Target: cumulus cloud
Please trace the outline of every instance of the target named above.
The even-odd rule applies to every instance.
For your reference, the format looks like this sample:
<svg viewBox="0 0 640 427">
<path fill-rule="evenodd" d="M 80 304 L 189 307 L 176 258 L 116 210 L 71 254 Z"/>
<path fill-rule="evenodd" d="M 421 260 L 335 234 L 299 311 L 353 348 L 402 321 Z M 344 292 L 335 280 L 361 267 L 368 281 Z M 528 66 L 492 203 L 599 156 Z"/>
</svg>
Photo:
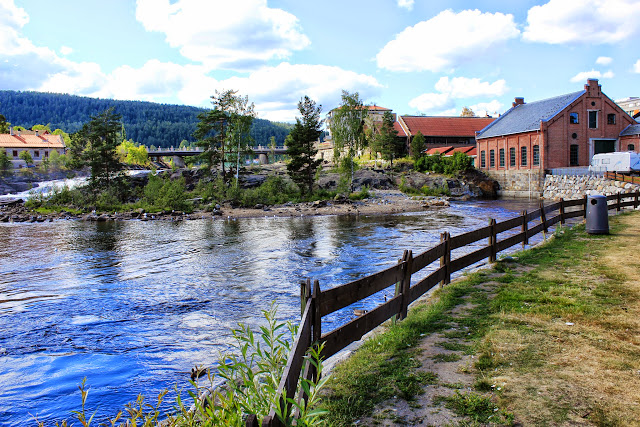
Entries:
<svg viewBox="0 0 640 427">
<path fill-rule="evenodd" d="M 484 116 L 491 116 L 495 117 L 503 111 L 503 104 L 496 100 L 491 101 L 486 103 L 479 103 L 472 105 L 469 107 L 476 115 L 481 117 Z"/>
<path fill-rule="evenodd" d="M 633 67 L 634 72 L 636 73 L 640 73 L 640 59 L 638 60 L 637 60 Z"/>
<path fill-rule="evenodd" d="M 260 117 L 280 121 L 293 121 L 298 114 L 297 103 L 305 95 L 325 106 L 327 110 L 340 104 L 342 89 L 359 92 L 362 99 L 366 100 L 379 95 L 382 86 L 374 77 L 333 66 L 319 65 L 291 64 L 285 62 L 273 67 L 266 67 L 252 73 L 247 77 L 232 77 L 219 83 L 222 87 L 238 89 L 240 93 L 248 95 L 251 101 L 255 102 L 256 110 L 260 112 Z"/>
<path fill-rule="evenodd" d="M 450 10 L 446 10 L 428 20 L 407 28 L 397 35 L 394 40 L 388 42 L 376 56 L 378 67 L 394 71 L 431 71 L 435 72 L 452 69 L 462 63 L 481 56 L 496 45 L 519 35 L 519 31 L 516 26 L 513 15 L 498 13 L 483 13 L 478 10 L 466 10 L 456 13 Z"/>
<path fill-rule="evenodd" d="M 594 44 L 614 43 L 631 38 L 639 32 L 637 23 L 640 19 L 640 3 L 636 0 L 551 0 L 544 5 L 531 7 L 528 12 L 526 29 L 523 34 L 523 38 L 528 41 L 554 44 L 571 43 L 583 43 Z"/>
<path fill-rule="evenodd" d="M 61 46 L 60 51 L 60 53 L 64 55 L 68 55 L 72 53 L 73 51 L 74 50 L 70 47 L 66 46 Z"/>
<path fill-rule="evenodd" d="M 283 10 L 267 7 L 267 0 L 238 0 L 231 2 L 220 0 L 181 0 L 172 3 L 168 0 L 137 0 L 136 17 L 146 30 L 164 33 L 170 46 L 179 48 L 182 55 L 190 60 L 201 63 L 209 69 L 219 68 L 245 71 L 259 68 L 269 60 L 287 58 L 294 51 L 303 49 L 309 45 L 310 41 L 302 32 L 297 17 Z"/>
<path fill-rule="evenodd" d="M 397 3 L 400 8 L 402 8 L 406 9 L 410 11 L 413 9 L 414 1 L 415 0 L 397 0 Z"/>
<path fill-rule="evenodd" d="M 599 71 L 593 70 L 589 71 L 581 72 L 577 74 L 570 79 L 570 82 L 574 83 L 581 82 L 586 82 L 587 79 L 592 78 L 596 79 L 607 78 L 614 78 L 614 73 L 610 70 L 603 73 Z"/>
<path fill-rule="evenodd" d="M 500 96 L 507 92 L 506 80 L 501 79 L 492 83 L 484 82 L 478 78 L 455 77 L 451 79 L 442 76 L 434 86 L 438 93 L 425 93 L 411 100 L 408 104 L 413 108 L 421 112 L 427 112 L 441 115 L 445 109 L 447 113 L 455 109 L 455 99 L 471 98 L 485 96 Z M 491 103 L 483 103 L 476 106 L 482 105 L 485 110 L 489 109 Z M 495 107 L 495 112 L 499 109 Z M 498 101 L 492 101 L 493 104 Z"/>
<path fill-rule="evenodd" d="M 503 95 L 507 90 L 506 82 L 503 78 L 492 83 L 482 81 L 478 78 L 455 77 L 451 79 L 447 77 L 441 77 L 436 84 L 435 89 L 440 92 L 448 94 L 453 98 L 466 98 L 491 95 L 496 96 Z"/>
<path fill-rule="evenodd" d="M 76 63 L 60 57 L 50 48 L 36 46 L 21 34 L 22 27 L 29 21 L 29 17 L 23 9 L 16 7 L 12 1 L 6 0 L 0 0 L 0 65 L 0 79 L 4 89 L 22 90 L 26 89 L 37 90 L 48 90 L 54 87 L 64 88 L 69 87 L 82 90 L 95 90 L 103 78 L 96 64 L 86 63 Z"/>
<path fill-rule="evenodd" d="M 601 56 L 596 59 L 596 64 L 601 65 L 609 65 L 614 60 L 610 57 Z"/>
</svg>

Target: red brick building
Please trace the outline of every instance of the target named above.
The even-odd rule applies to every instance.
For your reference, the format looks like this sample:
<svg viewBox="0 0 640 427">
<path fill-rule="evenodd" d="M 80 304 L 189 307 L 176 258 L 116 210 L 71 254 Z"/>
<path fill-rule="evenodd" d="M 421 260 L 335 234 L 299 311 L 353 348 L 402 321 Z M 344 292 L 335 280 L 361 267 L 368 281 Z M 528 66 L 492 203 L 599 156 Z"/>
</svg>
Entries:
<svg viewBox="0 0 640 427">
<path fill-rule="evenodd" d="M 620 135 L 623 130 L 636 122 L 612 100 L 602 92 L 597 80 L 589 78 L 584 90 L 539 101 L 525 103 L 523 98 L 516 98 L 513 107 L 476 135 L 478 159 L 476 166 L 481 169 L 499 171 L 561 168 L 575 166 L 588 166 L 593 155 L 605 152 L 626 151 L 627 147 L 620 146 Z"/>
<path fill-rule="evenodd" d="M 633 124 L 626 127 L 620 135 L 620 151 L 633 151 L 640 154 L 640 124 Z"/>
</svg>

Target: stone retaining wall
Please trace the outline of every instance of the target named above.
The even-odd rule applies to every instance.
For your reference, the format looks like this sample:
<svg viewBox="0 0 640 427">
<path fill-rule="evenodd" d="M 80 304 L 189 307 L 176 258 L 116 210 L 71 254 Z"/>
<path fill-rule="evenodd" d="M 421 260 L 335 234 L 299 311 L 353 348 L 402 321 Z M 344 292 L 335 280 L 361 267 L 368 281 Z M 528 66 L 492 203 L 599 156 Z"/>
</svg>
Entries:
<svg viewBox="0 0 640 427">
<path fill-rule="evenodd" d="M 597 194 L 606 196 L 620 192 L 632 192 L 638 190 L 639 185 L 617 181 L 595 176 L 579 176 L 557 175 L 546 175 L 544 183 L 544 189 L 542 197 L 545 199 L 558 199 L 563 198 L 566 200 L 580 198 L 586 195 L 593 195 Z"/>
<path fill-rule="evenodd" d="M 545 176 L 543 171 L 535 170 L 488 170 L 484 172 L 491 178 L 498 182 L 499 185 L 498 196 L 503 197 L 520 197 L 539 198 L 543 191 Z"/>
</svg>

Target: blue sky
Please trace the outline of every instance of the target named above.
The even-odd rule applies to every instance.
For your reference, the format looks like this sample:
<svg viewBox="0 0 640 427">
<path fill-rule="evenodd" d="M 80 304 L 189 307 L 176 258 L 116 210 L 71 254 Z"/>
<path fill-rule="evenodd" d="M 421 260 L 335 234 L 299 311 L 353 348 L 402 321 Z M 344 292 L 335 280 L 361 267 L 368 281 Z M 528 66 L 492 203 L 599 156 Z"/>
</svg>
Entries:
<svg viewBox="0 0 640 427">
<path fill-rule="evenodd" d="M 46 91 L 96 97 L 204 106 L 210 106 L 210 97 L 217 90 L 234 89 L 254 102 L 260 118 L 292 122 L 297 114 L 297 102 L 306 94 L 323 106 L 325 112 L 339 105 L 341 91 L 358 92 L 365 102 L 390 108 L 399 114 L 458 115 L 465 105 L 479 114 L 498 114 L 509 108 L 514 97 L 521 96 L 530 101 L 581 90 L 589 77 L 598 78 L 605 93 L 613 99 L 640 96 L 640 0 L 461 1 L 417 0 L 325 0 L 319 3 L 297 0 L 58 0 L 0 0 L 0 89 Z"/>
</svg>

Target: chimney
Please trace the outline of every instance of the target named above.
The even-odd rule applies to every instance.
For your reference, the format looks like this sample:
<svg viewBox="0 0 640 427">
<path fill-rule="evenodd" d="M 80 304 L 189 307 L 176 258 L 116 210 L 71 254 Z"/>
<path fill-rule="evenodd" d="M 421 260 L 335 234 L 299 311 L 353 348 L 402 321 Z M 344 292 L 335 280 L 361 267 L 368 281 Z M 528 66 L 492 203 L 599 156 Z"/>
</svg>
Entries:
<svg viewBox="0 0 640 427">
<path fill-rule="evenodd" d="M 12 127 L 10 127 L 9 131 L 10 129 L 10 135 L 12 136 L 14 135 L 14 131 Z"/>
<path fill-rule="evenodd" d="M 516 107 L 516 106 L 525 104 L 524 99 L 523 97 L 515 97 L 513 104 L 512 102 L 512 107 Z"/>
<path fill-rule="evenodd" d="M 38 137 L 39 136 L 39 132 L 37 129 L 35 132 L 35 136 Z"/>
<path fill-rule="evenodd" d="M 600 96 L 600 90 L 601 86 L 598 83 L 598 79 L 593 79 L 591 78 L 587 80 L 587 83 L 584 88 L 587 93 L 587 96 L 596 97 Z"/>
</svg>

